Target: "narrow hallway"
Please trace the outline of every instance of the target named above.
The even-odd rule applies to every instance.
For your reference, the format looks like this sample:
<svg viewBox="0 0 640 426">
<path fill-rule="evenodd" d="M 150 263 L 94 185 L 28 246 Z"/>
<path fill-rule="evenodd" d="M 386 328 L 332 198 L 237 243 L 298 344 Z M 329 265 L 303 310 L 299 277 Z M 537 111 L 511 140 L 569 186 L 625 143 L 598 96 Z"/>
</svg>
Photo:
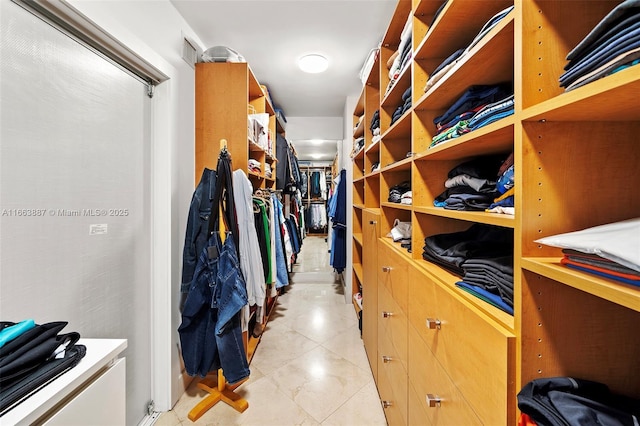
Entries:
<svg viewBox="0 0 640 426">
<path fill-rule="evenodd" d="M 280 296 L 250 366 L 251 378 L 236 391 L 249 402 L 249 409 L 240 414 L 224 403 L 218 403 L 194 423 L 186 415 L 206 394 L 197 388 L 195 380 L 176 405 L 173 410 L 160 416 L 156 424 L 164 426 L 189 425 L 258 425 L 262 426 L 313 425 L 386 425 L 385 419 L 360 336 L 357 319 L 352 305 L 345 303 L 342 285 L 334 280 L 334 275 L 329 264 L 329 255 L 324 237 L 308 236 L 304 241 L 298 260 L 291 275 L 292 281 L 285 293 Z"/>
</svg>

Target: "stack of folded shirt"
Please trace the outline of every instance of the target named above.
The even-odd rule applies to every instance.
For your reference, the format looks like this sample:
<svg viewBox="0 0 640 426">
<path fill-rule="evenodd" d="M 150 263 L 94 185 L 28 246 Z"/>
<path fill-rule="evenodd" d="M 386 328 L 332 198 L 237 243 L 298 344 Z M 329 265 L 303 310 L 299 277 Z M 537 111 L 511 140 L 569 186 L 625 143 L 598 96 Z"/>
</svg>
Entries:
<svg viewBox="0 0 640 426">
<path fill-rule="evenodd" d="M 364 137 L 360 137 L 354 141 L 354 145 L 352 153 L 351 157 L 355 157 L 364 147 L 365 141 Z"/>
<path fill-rule="evenodd" d="M 565 72 L 560 77 L 560 85 L 567 91 L 571 90 L 631 66 L 638 65 L 640 57 L 640 2 L 636 0 L 626 0 L 613 9 L 567 56 L 568 63 L 565 67 Z"/>
<path fill-rule="evenodd" d="M 360 116 L 358 121 L 355 125 L 353 129 L 354 133 L 356 131 L 363 121 L 364 119 L 364 115 Z"/>
<path fill-rule="evenodd" d="M 536 242 L 550 246 L 562 248 L 565 255 L 561 261 L 565 266 L 591 274 L 632 285 L 640 286 L 640 224 L 640 217 L 619 222 L 602 225 L 573 232 L 546 237 L 536 240 Z"/>
<path fill-rule="evenodd" d="M 410 13 L 401 34 L 398 50 L 394 53 L 387 64 L 389 71 L 389 76 L 390 80 L 385 92 L 385 96 L 389 93 L 395 84 L 403 70 L 410 62 L 410 59 L 412 55 L 412 27 L 413 15 Z"/>
<path fill-rule="evenodd" d="M 475 294 L 495 306 L 513 314 L 513 231 L 507 228 L 503 228 L 482 224 L 475 224 L 465 231 L 435 235 L 425 238 L 425 245 L 423 249 L 423 259 L 432 262 L 457 275 L 462 276 L 462 280 L 458 285 L 462 288 Z"/>
<path fill-rule="evenodd" d="M 498 171 L 499 176 L 496 185 L 496 189 L 501 195 L 494 199 L 493 203 L 488 207 L 487 212 L 515 215 L 514 202 L 514 195 L 515 191 L 514 186 L 514 157 L 512 152 L 504 162 Z"/>
<path fill-rule="evenodd" d="M 495 198 L 500 195 L 496 188 L 496 180 L 497 172 L 503 162 L 502 156 L 490 156 L 488 157 L 480 157 L 476 159 L 465 162 L 453 168 L 448 174 L 445 183 L 446 190 L 436 197 L 433 204 L 437 207 L 443 207 L 450 210 L 465 210 L 476 211 L 488 209 Z"/>
<path fill-rule="evenodd" d="M 402 196 L 406 193 L 411 191 L 411 184 L 408 180 L 401 183 L 390 188 L 388 200 L 390 202 L 397 203 L 401 203 Z"/>
<path fill-rule="evenodd" d="M 265 175 L 266 177 L 271 178 L 272 176 L 272 172 L 271 165 L 267 163 L 265 163 Z"/>
<path fill-rule="evenodd" d="M 380 167 L 380 163 L 378 162 L 376 162 L 372 164 L 371 168 L 371 172 L 373 172 L 379 169 Z"/>
<path fill-rule="evenodd" d="M 466 125 L 461 131 L 462 134 L 481 128 L 501 119 L 514 114 L 514 96 L 512 93 L 511 95 L 494 103 L 489 104 L 480 109 L 471 119 L 469 119 Z"/>
<path fill-rule="evenodd" d="M 379 135 L 380 131 L 380 119 L 379 110 L 376 110 L 373 115 L 370 124 L 370 130 L 374 136 Z"/>
<path fill-rule="evenodd" d="M 506 16 L 513 10 L 514 6 L 511 6 L 495 14 L 490 20 L 486 22 L 480 31 L 466 48 L 457 50 L 447 58 L 431 73 L 424 89 L 425 92 L 429 90 L 436 82 L 440 80 L 459 62 L 465 57 L 466 57 L 475 45 L 494 27 Z"/>
<path fill-rule="evenodd" d="M 460 136 L 469 130 L 462 130 L 467 128 L 469 121 L 478 113 L 489 104 L 501 103 L 514 93 L 511 83 L 503 83 L 496 85 L 488 85 L 472 86 L 464 92 L 444 114 L 435 118 L 433 123 L 436 125 L 437 133 L 433 138 L 430 147 L 431 148 L 443 142 Z M 500 112 L 505 112 L 501 108 Z"/>
<path fill-rule="evenodd" d="M 250 172 L 257 173 L 259 174 L 261 171 L 261 163 L 258 161 L 253 159 L 249 159 L 248 162 L 248 169 Z"/>
<path fill-rule="evenodd" d="M 403 204 L 411 205 L 412 203 L 412 191 L 408 191 L 402 194 L 400 203 Z"/>
<path fill-rule="evenodd" d="M 411 108 L 412 101 L 411 96 L 412 90 L 410 86 L 408 89 L 406 89 L 402 96 L 402 104 L 395 110 L 391 120 L 390 125 L 392 125 L 407 111 Z"/>
</svg>

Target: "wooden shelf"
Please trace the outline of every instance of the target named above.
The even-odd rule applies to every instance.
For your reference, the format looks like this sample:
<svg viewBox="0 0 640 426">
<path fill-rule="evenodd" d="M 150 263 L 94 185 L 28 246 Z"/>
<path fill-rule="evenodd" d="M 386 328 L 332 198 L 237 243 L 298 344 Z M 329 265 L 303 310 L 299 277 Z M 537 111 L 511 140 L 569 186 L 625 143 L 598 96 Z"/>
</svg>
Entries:
<svg viewBox="0 0 640 426">
<path fill-rule="evenodd" d="M 383 143 L 389 140 L 396 139 L 406 138 L 410 138 L 411 134 L 411 118 L 410 110 L 408 110 L 390 127 L 382 135 L 382 141 Z"/>
<path fill-rule="evenodd" d="M 514 12 L 512 11 L 484 36 L 481 41 L 444 76 L 419 99 L 414 108 L 416 110 L 435 110 L 448 108 L 472 85 L 491 85 L 513 80 L 514 60 L 513 52 L 514 46 Z"/>
<path fill-rule="evenodd" d="M 625 307 L 640 313 L 640 291 L 638 287 L 603 278 L 583 272 L 569 268 L 561 264 L 559 258 L 542 258 L 526 257 L 521 260 L 522 267 L 527 270 L 552 279 L 560 283 L 577 289 L 587 293 Z"/>
<path fill-rule="evenodd" d="M 424 151 L 415 154 L 414 161 L 439 160 L 460 160 L 478 156 L 510 152 L 513 148 L 515 116 L 510 116 L 493 123 L 457 138 L 444 142 Z"/>
<path fill-rule="evenodd" d="M 463 211 L 449 210 L 439 207 L 424 207 L 414 207 L 413 211 L 417 213 L 450 218 L 454 219 L 503 227 L 508 228 L 514 228 L 515 224 L 514 217 L 509 215 L 478 211 Z"/>
<path fill-rule="evenodd" d="M 360 233 L 354 233 L 353 235 L 353 239 L 361 246 L 362 246 L 363 242 L 362 234 Z"/>
<path fill-rule="evenodd" d="M 522 113 L 522 119 L 528 121 L 635 121 L 640 120 L 639 96 L 640 90 L 640 80 L 638 76 L 640 72 L 640 66 L 637 65 L 553 98 L 526 109 Z"/>
<path fill-rule="evenodd" d="M 382 202 L 380 205 L 383 207 L 387 207 L 396 209 L 405 210 L 409 210 L 409 211 L 413 209 L 413 207 L 414 206 L 405 204 L 389 202 Z"/>
<path fill-rule="evenodd" d="M 358 126 L 354 129 L 353 136 L 356 139 L 361 137 L 364 136 L 365 128 L 364 118 L 363 120 L 359 122 Z"/>
<path fill-rule="evenodd" d="M 392 171 L 402 171 L 411 170 L 411 166 L 413 158 L 409 157 L 385 166 L 380 169 L 381 173 Z"/>
<path fill-rule="evenodd" d="M 363 280 L 363 268 L 362 264 L 356 263 L 354 263 L 353 266 L 354 271 L 360 282 L 364 281 Z"/>
</svg>

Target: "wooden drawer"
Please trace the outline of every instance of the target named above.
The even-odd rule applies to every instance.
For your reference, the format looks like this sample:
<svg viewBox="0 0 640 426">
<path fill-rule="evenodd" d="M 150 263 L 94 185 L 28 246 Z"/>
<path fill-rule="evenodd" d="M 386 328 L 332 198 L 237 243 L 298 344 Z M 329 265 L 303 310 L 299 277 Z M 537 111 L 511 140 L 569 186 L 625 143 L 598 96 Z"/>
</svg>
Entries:
<svg viewBox="0 0 640 426">
<path fill-rule="evenodd" d="M 409 324 L 409 389 L 408 416 L 410 425 L 419 426 L 430 424 L 434 426 L 444 426 L 481 425 L 482 421 L 478 418 L 460 391 L 453 383 L 447 374 L 413 326 Z M 427 394 L 440 399 L 439 405 L 430 406 L 427 401 Z M 498 423 L 484 423 L 488 425 L 498 425 L 504 422 Z"/>
<path fill-rule="evenodd" d="M 385 414 L 389 425 L 407 425 L 408 401 L 407 397 L 408 385 L 408 379 L 407 372 L 404 366 L 395 359 L 385 362 L 380 355 L 378 359 L 378 389 Z M 390 343 L 387 338 L 382 338 L 379 344 L 384 347 L 388 347 Z"/>
<path fill-rule="evenodd" d="M 430 350 L 472 407 L 484 424 L 495 425 L 511 423 L 515 405 L 514 373 L 515 351 L 515 336 L 510 332 L 477 310 L 470 304 L 456 296 L 453 290 L 444 287 L 435 282 L 423 271 L 417 269 L 412 272 L 409 294 L 409 322 Z"/>
<path fill-rule="evenodd" d="M 378 357 L 386 356 L 392 357 L 394 361 L 401 364 L 406 371 L 407 367 L 407 325 L 408 323 L 406 315 L 386 289 L 380 286 L 378 298 L 379 315 L 378 320 Z"/>
<path fill-rule="evenodd" d="M 398 253 L 383 240 L 379 240 L 378 247 L 378 279 L 379 285 L 387 290 L 398 304 L 403 311 L 407 313 L 408 305 L 408 289 L 409 265 L 410 261 Z"/>
</svg>

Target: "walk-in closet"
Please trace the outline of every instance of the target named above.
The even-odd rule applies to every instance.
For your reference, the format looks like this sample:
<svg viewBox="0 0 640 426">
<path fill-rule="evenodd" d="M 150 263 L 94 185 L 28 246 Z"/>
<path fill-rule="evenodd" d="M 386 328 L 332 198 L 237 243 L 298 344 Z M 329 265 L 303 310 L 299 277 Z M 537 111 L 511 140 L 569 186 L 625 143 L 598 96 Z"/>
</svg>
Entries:
<svg viewBox="0 0 640 426">
<path fill-rule="evenodd" d="M 640 425 L 640 180 L 634 172 L 640 164 L 640 0 L 461 0 L 151 1 L 7 0 L 0 2 L 0 425 L 138 425 L 507 426 Z"/>
</svg>

